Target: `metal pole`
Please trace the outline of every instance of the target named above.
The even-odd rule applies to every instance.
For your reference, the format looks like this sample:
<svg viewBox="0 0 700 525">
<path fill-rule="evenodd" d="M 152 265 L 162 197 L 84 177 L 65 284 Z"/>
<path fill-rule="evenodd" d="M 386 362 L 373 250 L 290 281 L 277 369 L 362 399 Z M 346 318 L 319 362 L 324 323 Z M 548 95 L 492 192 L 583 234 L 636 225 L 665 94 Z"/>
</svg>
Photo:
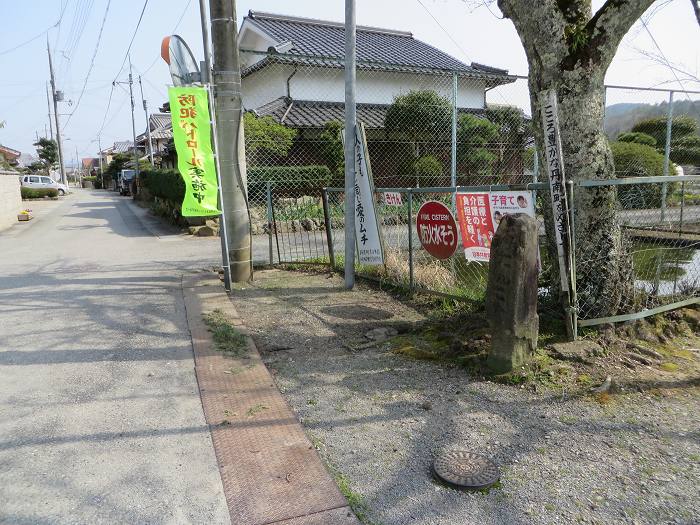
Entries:
<svg viewBox="0 0 700 525">
<path fill-rule="evenodd" d="M 199 0 L 200 12 L 200 18 L 202 33 L 204 57 L 206 73 L 206 77 L 201 79 L 203 83 L 211 84 L 211 71 L 212 67 L 211 62 L 211 52 L 209 31 L 206 11 L 205 0 Z"/>
<path fill-rule="evenodd" d="M 413 195 L 411 190 L 409 187 L 408 192 L 408 241 L 409 263 L 409 288 L 412 292 L 414 289 L 414 275 L 413 252 L 413 239 L 412 235 L 413 229 L 412 224 L 413 220 L 412 215 L 412 199 Z"/>
<path fill-rule="evenodd" d="M 568 180 L 567 182 L 570 232 L 570 252 L 569 256 L 570 262 L 571 301 L 571 310 L 572 334 L 573 340 L 577 340 L 578 324 L 577 312 L 578 302 L 576 284 L 576 253 L 575 218 L 574 193 L 574 185 L 572 180 Z"/>
<path fill-rule="evenodd" d="M 129 54 L 129 81 L 128 79 L 129 86 L 131 109 L 132 130 L 133 138 L 133 153 L 135 165 L 135 180 L 138 179 L 139 173 L 139 158 L 136 141 L 135 123 L 134 112 L 134 101 L 132 85 L 133 85 L 132 71 L 132 67 Z"/>
<path fill-rule="evenodd" d="M 149 158 L 151 167 L 154 167 L 153 150 L 151 134 L 150 125 L 150 120 L 147 106 L 147 102 L 144 96 L 143 92 L 141 76 L 139 76 L 139 82 L 144 112 L 145 112 L 147 128 L 146 127 L 148 142 Z"/>
<path fill-rule="evenodd" d="M 669 103 L 667 120 L 666 139 L 664 154 L 663 175 L 665 176 L 669 176 L 670 158 L 670 151 L 672 130 L 673 108 L 673 102 L 674 92 L 670 90 L 669 99 Z M 663 222 L 665 218 L 666 201 L 667 191 L 667 184 L 663 182 L 662 187 L 661 210 L 661 222 Z"/>
<path fill-rule="evenodd" d="M 47 50 L 49 62 L 51 89 L 52 95 L 55 123 L 56 143 L 57 141 L 59 169 L 62 183 L 67 186 L 67 180 L 65 171 L 61 137 L 60 132 L 60 124 L 57 103 L 54 72 L 53 70 L 52 59 L 49 42 L 47 37 Z"/>
<path fill-rule="evenodd" d="M 330 208 L 328 200 L 328 193 L 326 188 L 322 188 L 322 199 L 324 214 L 324 219 L 326 231 L 330 268 L 332 272 L 335 267 L 335 261 L 332 231 L 332 223 L 330 215 Z"/>
<path fill-rule="evenodd" d="M 215 99 L 215 116 L 218 139 L 217 157 L 219 161 L 221 188 L 221 202 L 227 229 L 230 272 L 232 282 L 249 281 L 252 277 L 250 221 L 246 188 L 246 172 L 244 152 L 241 83 L 237 36 L 235 0 L 209 0 L 212 42 L 214 63 L 212 74 Z"/>
<path fill-rule="evenodd" d="M 102 179 L 103 170 L 102 157 L 102 153 L 100 135 L 98 135 L 98 146 L 99 150 L 98 155 L 99 162 L 100 178 Z"/>
<path fill-rule="evenodd" d="M 454 71 L 452 81 L 452 115 L 451 144 L 451 187 L 457 187 L 457 103 L 458 81 L 457 73 Z M 456 199 L 453 196 L 453 201 Z"/>
<path fill-rule="evenodd" d="M 345 168 L 345 259 L 344 264 L 346 289 L 353 289 L 355 281 L 354 265 L 355 257 L 355 153 L 356 131 L 356 17 L 355 0 L 345 0 L 345 138 L 344 152 Z"/>
<path fill-rule="evenodd" d="M 54 140 L 53 124 L 52 120 L 51 109 L 51 105 L 49 91 L 49 84 L 47 81 L 46 86 L 47 103 L 48 111 L 48 118 L 49 122 L 50 136 L 51 140 Z"/>
<path fill-rule="evenodd" d="M 273 229 L 275 226 L 272 219 L 272 204 L 271 185 L 268 180 L 266 184 L 267 208 L 268 234 L 269 261 L 270 266 L 274 264 L 273 253 L 273 245 L 272 241 Z"/>
</svg>

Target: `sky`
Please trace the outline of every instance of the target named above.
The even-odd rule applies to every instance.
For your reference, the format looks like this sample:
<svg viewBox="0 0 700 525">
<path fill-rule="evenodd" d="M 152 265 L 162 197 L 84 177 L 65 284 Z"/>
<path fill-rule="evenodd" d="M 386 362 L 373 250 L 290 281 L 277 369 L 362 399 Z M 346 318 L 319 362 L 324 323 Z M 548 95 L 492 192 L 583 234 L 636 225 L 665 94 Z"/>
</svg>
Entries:
<svg viewBox="0 0 700 525">
<path fill-rule="evenodd" d="M 127 51 L 145 0 L 0 0 L 4 23 L 0 39 L 0 120 L 6 123 L 0 130 L 0 143 L 26 153 L 35 153 L 33 142 L 48 129 L 46 82 L 49 78 L 46 36 L 52 48 L 57 87 L 65 93 L 65 102 L 58 104 L 67 165 L 75 159 L 97 155 L 99 134 L 102 149 L 119 140 L 132 140 L 128 84 L 112 84 L 113 80 L 127 81 L 129 70 Z M 472 0 L 357 0 L 357 24 L 404 30 L 467 63 L 472 61 L 507 69 L 513 74 L 527 74 L 527 64 L 523 48 L 510 20 L 503 19 L 494 2 Z M 700 31 L 688 0 L 658 0 L 626 36 L 606 76 L 606 83 L 629 86 L 700 90 L 700 83 L 685 73 L 700 78 Z M 141 86 L 151 112 L 167 101 L 167 86 L 171 83 L 167 66 L 160 57 L 160 42 L 165 35 L 180 34 L 189 44 L 198 60 L 203 57 L 198 0 L 149 0 L 130 49 L 134 79 L 142 78 Z M 343 22 L 344 0 L 237 0 L 238 25 L 249 9 Z M 524 80 L 489 92 L 489 101 L 500 104 L 509 103 L 527 108 L 527 92 Z M 668 96 L 663 93 L 610 89 L 607 94 L 607 104 L 619 102 L 659 102 Z M 139 84 L 134 82 L 136 134 L 146 130 Z M 675 69 L 653 58 L 663 56 Z M 604 1 L 593 0 L 594 10 Z M 696 101 L 700 95 L 689 95 Z"/>
</svg>

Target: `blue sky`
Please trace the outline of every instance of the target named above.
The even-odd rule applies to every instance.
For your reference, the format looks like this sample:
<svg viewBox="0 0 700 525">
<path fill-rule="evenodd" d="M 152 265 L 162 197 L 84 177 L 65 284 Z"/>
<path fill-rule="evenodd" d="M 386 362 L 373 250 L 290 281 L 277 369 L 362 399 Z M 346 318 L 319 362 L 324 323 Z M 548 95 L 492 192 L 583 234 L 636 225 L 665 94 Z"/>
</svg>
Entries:
<svg viewBox="0 0 700 525">
<path fill-rule="evenodd" d="M 115 87 L 108 113 L 107 102 L 114 79 L 127 80 L 128 63 L 120 70 L 144 0 L 112 0 L 93 68 L 85 85 L 108 0 L 2 0 L 4 25 L 0 38 L 0 120 L 6 121 L 5 129 L 0 129 L 0 143 L 25 152 L 34 152 L 35 133 L 43 134 L 48 123 L 45 83 L 49 79 L 45 35 L 12 51 L 7 51 L 55 25 L 64 10 L 61 24 L 47 32 L 54 53 L 58 87 L 73 104 L 61 104 L 62 122 L 66 123 L 69 113 L 74 112 L 64 131 L 66 160 L 74 158 L 77 150 L 80 157 L 93 156 L 97 151 L 97 134 L 105 121 L 101 137 L 103 148 L 118 140 L 131 140 L 131 124 L 127 87 Z M 498 18 L 499 12 L 493 3 L 489 10 L 476 0 L 357 0 L 357 23 L 412 31 L 414 35 L 466 62 L 474 61 L 509 69 L 512 73 L 527 74 L 527 65 L 522 47 L 510 21 Z M 640 23 L 627 35 L 606 77 L 609 83 L 625 85 L 679 87 L 669 69 L 644 55 L 660 53 L 650 36 L 649 31 L 668 60 L 681 69 L 700 77 L 700 33 L 688 0 L 658 1 L 648 17 L 647 29 Z M 149 0 L 142 22 L 131 49 L 135 77 L 142 74 L 144 95 L 153 111 L 166 100 L 170 78 L 166 64 L 158 57 L 162 36 L 176 32 L 185 38 L 199 59 L 202 55 L 198 0 Z M 237 0 L 239 22 L 249 9 L 331 20 L 343 21 L 344 0 Z M 490 94 L 494 102 L 527 105 L 523 82 Z M 660 94 L 610 90 L 607 102 L 659 102 Z M 137 134 L 146 128 L 138 89 L 135 84 Z M 687 80 L 678 73 L 686 89 L 700 90 L 700 83 Z M 84 84 L 86 89 L 76 108 Z"/>
</svg>

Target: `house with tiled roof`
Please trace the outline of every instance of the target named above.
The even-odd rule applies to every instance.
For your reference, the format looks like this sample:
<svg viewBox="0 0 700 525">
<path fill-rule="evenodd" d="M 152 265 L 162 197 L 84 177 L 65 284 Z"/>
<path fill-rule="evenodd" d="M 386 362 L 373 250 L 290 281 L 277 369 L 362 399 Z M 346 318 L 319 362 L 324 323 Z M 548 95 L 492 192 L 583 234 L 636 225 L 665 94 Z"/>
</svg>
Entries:
<svg viewBox="0 0 700 525">
<path fill-rule="evenodd" d="M 239 33 L 243 102 L 245 109 L 261 116 L 269 115 L 292 128 L 318 128 L 331 120 L 344 120 L 344 23 L 250 11 L 243 21 Z M 387 108 L 396 96 L 410 91 L 431 89 L 449 100 L 453 99 L 453 79 L 456 79 L 456 104 L 459 111 L 480 112 L 486 107 L 485 93 L 488 89 L 516 81 L 505 70 L 474 63 L 468 65 L 440 50 L 415 38 L 410 32 L 362 26 L 357 26 L 357 75 L 356 94 L 358 119 L 369 128 L 382 128 Z"/>
<path fill-rule="evenodd" d="M 170 113 L 161 112 L 149 115 L 148 127 L 150 130 L 150 136 L 154 157 L 160 157 L 168 153 L 167 148 L 167 144 L 173 138 L 172 129 L 172 121 Z M 143 133 L 137 136 L 136 141 L 137 145 L 148 155 L 149 149 L 149 142 L 148 130 L 145 130 Z"/>
</svg>

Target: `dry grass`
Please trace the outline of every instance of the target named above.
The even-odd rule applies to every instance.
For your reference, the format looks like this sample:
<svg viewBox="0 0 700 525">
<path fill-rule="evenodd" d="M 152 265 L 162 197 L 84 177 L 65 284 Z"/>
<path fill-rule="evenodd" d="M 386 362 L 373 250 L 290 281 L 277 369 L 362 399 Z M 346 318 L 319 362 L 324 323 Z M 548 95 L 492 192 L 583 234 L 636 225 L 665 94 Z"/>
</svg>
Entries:
<svg viewBox="0 0 700 525">
<path fill-rule="evenodd" d="M 455 278 L 451 271 L 447 268 L 439 261 L 434 259 L 427 262 L 418 262 L 414 260 L 414 281 L 416 286 L 438 291 L 451 291 L 455 285 Z M 384 273 L 385 277 L 398 282 L 408 283 L 409 277 L 409 263 L 407 255 L 397 250 L 387 250 L 385 253 L 385 268 Z"/>
</svg>

